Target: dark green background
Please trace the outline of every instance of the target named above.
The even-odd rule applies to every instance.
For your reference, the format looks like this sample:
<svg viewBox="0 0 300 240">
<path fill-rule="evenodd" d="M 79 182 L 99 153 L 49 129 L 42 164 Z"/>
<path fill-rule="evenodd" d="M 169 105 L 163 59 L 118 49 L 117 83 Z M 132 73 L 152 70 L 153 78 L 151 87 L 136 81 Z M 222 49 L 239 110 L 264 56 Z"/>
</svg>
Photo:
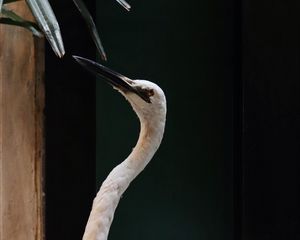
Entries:
<svg viewBox="0 0 300 240">
<path fill-rule="evenodd" d="M 133 79 L 148 79 L 160 85 L 165 92 L 168 104 L 167 124 L 164 139 L 158 152 L 145 170 L 131 185 L 122 198 L 116 212 L 109 239 L 154 240 L 165 239 L 210 240 L 233 239 L 234 206 L 233 191 L 233 96 L 233 83 L 235 75 L 235 46 L 233 1 L 201 1 L 197 0 L 181 1 L 130 1 L 133 10 L 129 13 L 112 1 L 97 1 L 97 23 L 108 57 L 106 65 Z M 121 95 L 99 80 L 97 84 L 96 100 L 97 124 L 97 188 L 112 168 L 126 158 L 135 144 L 138 136 L 139 126 L 137 118 L 129 105 Z"/>
<path fill-rule="evenodd" d="M 299 176 L 300 135 L 299 122 L 300 101 L 299 60 L 299 3 L 278 0 L 270 1 L 253 0 L 161 1 L 131 1 L 133 8 L 129 14 L 113 0 L 84 0 L 93 15 L 97 15 L 99 30 L 110 60 L 105 64 L 130 77 L 149 79 L 159 84 L 166 92 L 168 103 L 168 114 L 165 138 L 155 158 L 124 195 L 117 210 L 109 240 L 133 239 L 180 239 L 207 240 L 234 239 L 291 240 L 300 239 Z M 97 92 L 95 78 L 75 63 L 72 54 L 94 59 L 96 50 L 85 24 L 72 1 L 50 0 L 62 29 L 67 55 L 61 60 L 57 59 L 50 46 L 46 43 L 45 159 L 45 188 L 46 240 L 81 239 L 96 191 L 110 170 L 128 155 L 138 136 L 138 121 L 128 104 L 120 95 L 100 80 L 97 81 Z"/>
</svg>

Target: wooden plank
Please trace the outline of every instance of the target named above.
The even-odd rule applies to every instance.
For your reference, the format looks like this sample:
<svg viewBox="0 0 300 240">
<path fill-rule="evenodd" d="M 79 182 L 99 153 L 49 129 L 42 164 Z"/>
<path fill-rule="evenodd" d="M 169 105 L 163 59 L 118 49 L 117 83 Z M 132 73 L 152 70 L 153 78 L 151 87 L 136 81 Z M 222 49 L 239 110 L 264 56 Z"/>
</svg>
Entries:
<svg viewBox="0 0 300 240">
<path fill-rule="evenodd" d="M 42 39 L 35 39 L 30 32 L 21 28 L 10 26 L 1 25 L 0 28 L 0 240 L 38 240 L 43 239 L 44 232 L 43 227 L 43 160 L 44 153 L 43 149 L 43 119 L 44 97 L 44 85 L 43 81 L 44 69 L 44 44 Z M 32 17 L 24 1 L 18 3 L 9 5 L 21 15 L 27 19 L 32 19 Z"/>
</svg>

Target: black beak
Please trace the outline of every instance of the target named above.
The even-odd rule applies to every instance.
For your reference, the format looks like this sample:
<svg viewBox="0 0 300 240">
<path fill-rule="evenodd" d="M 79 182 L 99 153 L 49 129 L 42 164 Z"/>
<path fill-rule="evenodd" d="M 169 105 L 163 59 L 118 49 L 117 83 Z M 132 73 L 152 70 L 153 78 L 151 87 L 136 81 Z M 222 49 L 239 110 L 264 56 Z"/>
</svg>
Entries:
<svg viewBox="0 0 300 240">
<path fill-rule="evenodd" d="M 133 86 L 133 82 L 135 81 L 118 73 L 98 63 L 88 59 L 81 57 L 77 56 L 73 56 L 74 59 L 82 66 L 94 75 L 99 76 L 103 78 L 110 84 L 114 87 L 124 92 L 124 93 L 129 92 L 135 93 L 145 101 L 149 103 L 151 103 L 149 96 L 146 92 L 138 89 Z"/>
</svg>

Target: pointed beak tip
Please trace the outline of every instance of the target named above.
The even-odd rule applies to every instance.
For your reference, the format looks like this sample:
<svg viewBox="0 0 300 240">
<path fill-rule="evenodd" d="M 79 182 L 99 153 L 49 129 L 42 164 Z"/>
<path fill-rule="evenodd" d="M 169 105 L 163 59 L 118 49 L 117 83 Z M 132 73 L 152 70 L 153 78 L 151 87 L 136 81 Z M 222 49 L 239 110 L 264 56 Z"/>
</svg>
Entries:
<svg viewBox="0 0 300 240">
<path fill-rule="evenodd" d="M 76 61 L 77 62 L 82 65 L 83 63 L 83 59 L 85 59 L 79 56 L 73 55 L 72 56 Z"/>
<path fill-rule="evenodd" d="M 90 72 L 97 75 L 98 64 L 95 62 L 86 58 L 74 55 L 71 56 L 76 60 L 76 62 L 79 64 L 84 68 Z"/>
<path fill-rule="evenodd" d="M 79 56 L 73 55 L 72 56 L 80 65 L 93 74 L 97 76 L 99 76 L 106 80 L 106 81 L 116 89 L 125 92 L 127 91 L 132 92 L 136 94 L 142 98 L 145 102 L 151 103 L 151 101 L 148 96 L 144 93 L 138 90 L 132 86 L 132 80 L 108 68 L 100 64 L 88 59 Z"/>
<path fill-rule="evenodd" d="M 78 58 L 81 58 L 79 56 L 73 55 L 71 56 L 77 61 Z"/>
</svg>

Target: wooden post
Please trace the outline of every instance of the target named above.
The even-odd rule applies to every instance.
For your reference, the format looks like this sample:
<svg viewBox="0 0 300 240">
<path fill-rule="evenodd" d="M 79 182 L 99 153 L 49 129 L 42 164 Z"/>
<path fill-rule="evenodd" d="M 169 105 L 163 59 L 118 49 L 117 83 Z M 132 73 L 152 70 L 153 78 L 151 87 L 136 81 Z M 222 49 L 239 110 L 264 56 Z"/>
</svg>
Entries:
<svg viewBox="0 0 300 240">
<path fill-rule="evenodd" d="M 22 28 L 12 26 L 0 25 L 0 240 L 39 240 L 43 239 L 43 214 L 43 124 L 44 92 L 43 74 L 44 76 L 44 40 L 34 38 L 30 32 Z M 33 19 L 24 1 L 16 3 L 8 5 L 26 19 Z"/>
</svg>

